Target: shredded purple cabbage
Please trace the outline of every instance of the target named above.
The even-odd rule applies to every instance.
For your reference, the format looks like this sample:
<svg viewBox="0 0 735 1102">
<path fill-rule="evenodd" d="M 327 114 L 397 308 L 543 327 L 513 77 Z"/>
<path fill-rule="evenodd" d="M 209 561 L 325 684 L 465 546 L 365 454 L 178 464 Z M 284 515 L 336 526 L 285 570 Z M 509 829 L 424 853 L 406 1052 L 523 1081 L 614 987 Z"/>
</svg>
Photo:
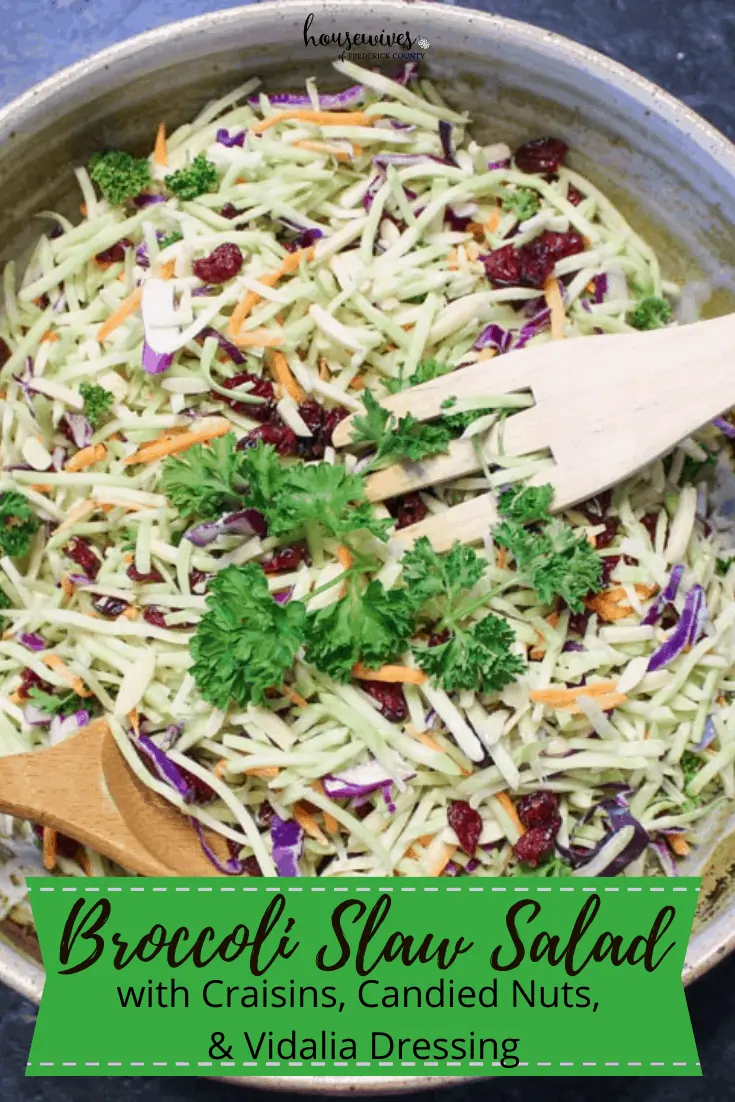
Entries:
<svg viewBox="0 0 735 1102">
<path fill-rule="evenodd" d="M 228 148 L 235 147 L 243 147 L 247 131 L 241 131 L 230 135 L 227 129 L 221 128 L 216 131 L 216 142 Z"/>
<path fill-rule="evenodd" d="M 33 652 L 40 652 L 46 648 L 46 642 L 40 634 L 36 633 L 21 633 L 18 637 L 20 643 L 27 649 Z"/>
<path fill-rule="evenodd" d="M 293 820 L 284 821 L 274 814 L 271 821 L 270 833 L 272 845 L 272 854 L 279 876 L 288 877 L 296 877 L 301 875 L 298 863 L 303 849 L 303 831 L 299 824 Z"/>
<path fill-rule="evenodd" d="M 162 750 L 146 735 L 140 734 L 133 741 L 136 748 L 148 758 L 159 778 L 169 784 L 181 797 L 185 803 L 194 803 L 196 796 L 196 792 L 193 786 L 185 779 L 177 765 L 169 759 L 168 755 Z"/>
<path fill-rule="evenodd" d="M 259 511 L 252 509 L 247 509 L 225 515 L 217 521 L 207 522 L 197 525 L 188 531 L 183 537 L 199 548 L 204 548 L 213 542 L 223 534 L 235 534 L 249 536 L 257 535 L 263 538 L 267 533 L 267 527 L 264 517 Z"/>
<path fill-rule="evenodd" d="M 697 752 L 706 749 L 714 740 L 717 734 L 713 718 L 710 714 L 707 718 L 702 736 L 697 744 L 693 747 L 693 751 Z"/>
<path fill-rule="evenodd" d="M 735 439 L 735 426 L 725 419 L 726 418 L 718 417 L 711 422 L 713 426 L 725 434 L 728 438 Z"/>
<path fill-rule="evenodd" d="M 438 129 L 441 145 L 446 163 L 456 166 L 457 162 L 455 156 L 452 143 L 452 124 L 445 120 L 440 120 L 438 124 Z"/>
<path fill-rule="evenodd" d="M 245 862 L 231 854 L 226 861 L 222 861 L 217 855 L 208 842 L 202 825 L 196 817 L 190 817 L 190 822 L 197 834 L 203 851 L 207 858 L 217 870 L 225 875 L 243 875 L 246 869 Z M 228 850 L 231 846 L 228 840 Z"/>
<path fill-rule="evenodd" d="M 68 428 L 69 432 L 76 447 L 80 449 L 90 445 L 93 434 L 93 430 L 89 421 L 82 413 L 76 412 L 66 412 L 63 418 Z"/>
<path fill-rule="evenodd" d="M 362 102 L 366 94 L 366 90 L 363 85 L 355 85 L 341 92 L 322 94 L 317 97 L 320 110 L 329 110 L 354 106 Z M 286 107 L 313 107 L 313 100 L 309 95 L 292 93 L 277 93 L 266 96 L 271 106 Z M 256 108 L 260 106 L 260 96 L 254 95 L 248 98 L 249 105 Z"/>
<path fill-rule="evenodd" d="M 217 340 L 220 347 L 235 365 L 240 366 L 246 364 L 246 359 L 239 349 L 218 331 L 212 327 L 206 327 L 200 331 L 199 336 L 203 338 L 213 337 Z"/>
<path fill-rule="evenodd" d="M 171 367 L 174 358 L 173 353 L 157 352 L 150 347 L 147 342 L 143 342 L 142 365 L 145 372 L 150 375 L 158 375 L 163 373 Z"/>
<path fill-rule="evenodd" d="M 603 273 L 595 276 L 593 281 L 594 285 L 595 303 L 600 304 L 604 301 L 604 297 L 608 290 L 608 279 L 607 275 Z"/>
<path fill-rule="evenodd" d="M 153 204 L 162 203 L 167 201 L 166 197 L 162 195 L 142 193 L 133 199 L 134 204 L 139 208 L 143 208 Z"/>
<path fill-rule="evenodd" d="M 620 830 L 631 826 L 635 829 L 630 840 L 621 852 L 601 871 L 596 874 L 600 876 L 611 877 L 618 874 L 644 852 L 650 841 L 648 833 L 639 821 L 628 811 L 627 806 L 616 800 L 606 800 L 599 805 L 608 821 L 610 831 L 592 848 L 584 850 L 574 847 L 566 847 L 557 842 L 556 847 L 568 863 L 575 869 L 588 864 L 610 841 Z"/>
<path fill-rule="evenodd" d="M 499 325 L 495 323 L 490 323 L 481 333 L 475 342 L 473 346 L 476 350 L 490 348 L 494 348 L 498 354 L 503 354 L 510 350 L 512 342 L 512 336 L 510 332 Z"/>
<path fill-rule="evenodd" d="M 676 597 L 685 568 L 683 564 L 677 564 L 673 568 L 666 586 L 662 592 L 658 595 L 641 622 L 644 625 L 649 626 L 657 624 L 666 608 Z"/>
<path fill-rule="evenodd" d="M 510 157 L 505 159 L 488 163 L 487 167 L 488 171 L 498 170 L 507 168 L 511 165 Z"/>
<path fill-rule="evenodd" d="M 652 655 L 647 666 L 648 671 L 654 671 L 669 664 L 697 641 L 707 615 L 706 595 L 701 585 L 694 585 L 686 596 L 684 607 L 678 623 L 667 639 Z"/>
</svg>

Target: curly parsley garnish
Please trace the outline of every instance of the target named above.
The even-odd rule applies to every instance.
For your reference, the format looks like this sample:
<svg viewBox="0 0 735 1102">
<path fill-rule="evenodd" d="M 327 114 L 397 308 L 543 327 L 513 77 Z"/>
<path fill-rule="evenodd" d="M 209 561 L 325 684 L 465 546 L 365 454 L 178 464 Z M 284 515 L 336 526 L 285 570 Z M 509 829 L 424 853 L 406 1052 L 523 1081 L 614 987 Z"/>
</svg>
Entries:
<svg viewBox="0 0 735 1102">
<path fill-rule="evenodd" d="M 402 460 L 419 461 L 430 456 L 447 452 L 453 435 L 445 425 L 420 422 L 410 414 L 398 420 L 377 402 L 370 392 L 366 390 L 364 398 L 365 415 L 355 416 L 351 444 L 367 445 L 376 452 L 368 469 L 372 469 Z"/>
<path fill-rule="evenodd" d="M 15 491 L 6 491 L 0 495 L 0 552 L 12 558 L 25 556 L 29 551 L 32 538 L 39 526 L 39 522 L 25 497 Z"/>
</svg>

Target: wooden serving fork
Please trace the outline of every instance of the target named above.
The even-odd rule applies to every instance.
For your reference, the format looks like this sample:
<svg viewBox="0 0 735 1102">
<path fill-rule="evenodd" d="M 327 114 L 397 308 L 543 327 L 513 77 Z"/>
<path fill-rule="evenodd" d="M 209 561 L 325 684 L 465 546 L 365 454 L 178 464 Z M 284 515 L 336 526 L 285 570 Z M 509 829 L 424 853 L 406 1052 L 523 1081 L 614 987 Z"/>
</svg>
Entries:
<svg viewBox="0 0 735 1102">
<path fill-rule="evenodd" d="M 550 483 L 554 488 L 553 509 L 560 510 L 591 497 L 643 468 L 697 429 L 735 404 L 735 315 L 635 334 L 553 341 L 466 367 L 385 399 L 381 404 L 399 418 L 409 413 L 421 421 L 442 416 L 445 401 L 529 391 L 535 404 L 507 418 L 501 428 L 493 428 L 484 444 L 485 455 L 522 456 L 548 448 L 555 462 L 528 481 L 530 485 Z M 371 474 L 366 481 L 368 497 L 375 502 L 466 476 L 482 469 L 472 440 L 454 440 L 447 453 L 416 463 L 397 464 Z M 497 518 L 494 493 L 485 493 L 397 532 L 396 539 L 409 545 L 426 535 L 437 551 L 445 551 L 455 542 L 481 542 Z M 354 415 L 337 425 L 333 439 L 335 447 L 349 446 Z"/>
</svg>

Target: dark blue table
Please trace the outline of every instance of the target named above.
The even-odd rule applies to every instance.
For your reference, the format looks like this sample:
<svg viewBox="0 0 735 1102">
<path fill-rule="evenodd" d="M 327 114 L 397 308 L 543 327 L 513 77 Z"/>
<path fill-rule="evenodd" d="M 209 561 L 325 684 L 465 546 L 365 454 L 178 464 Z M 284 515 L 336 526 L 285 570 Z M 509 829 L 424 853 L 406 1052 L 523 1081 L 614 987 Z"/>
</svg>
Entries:
<svg viewBox="0 0 735 1102">
<path fill-rule="evenodd" d="M 735 0 L 485 0 L 459 4 L 520 19 L 575 38 L 641 72 L 681 98 L 735 140 Z M 0 103 L 4 103 L 49 74 L 116 41 L 172 21 L 218 8 L 237 7 L 239 0 L 33 0 L 0 0 Z M 504 1080 L 420 1095 L 422 1102 L 478 1102 L 488 1096 L 495 1102 L 579 1102 L 627 1099 L 633 1102 L 693 1102 L 735 1098 L 735 958 L 690 989 L 689 1002 L 705 1078 L 701 1080 L 592 1080 L 575 1084 L 575 1080 Z M 24 1080 L 24 1069 L 32 1032 L 34 1007 L 7 990 L 0 988 L 0 1102 L 235 1102 L 277 1102 L 281 1095 L 250 1092 L 201 1080 L 102 1079 Z"/>
</svg>

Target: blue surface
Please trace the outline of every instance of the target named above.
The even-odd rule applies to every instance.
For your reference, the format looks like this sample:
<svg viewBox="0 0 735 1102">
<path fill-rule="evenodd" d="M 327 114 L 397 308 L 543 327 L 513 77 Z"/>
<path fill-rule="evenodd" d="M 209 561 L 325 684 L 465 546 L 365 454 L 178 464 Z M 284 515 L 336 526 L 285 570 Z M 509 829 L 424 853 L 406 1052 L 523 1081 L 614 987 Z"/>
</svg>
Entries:
<svg viewBox="0 0 735 1102">
<path fill-rule="evenodd" d="M 642 72 L 692 106 L 735 139 L 735 0 L 490 0 L 459 4 L 513 17 L 575 38 Z M 0 105 L 53 72 L 122 39 L 177 19 L 239 5 L 222 0 L 21 0 L 0 0 Z M 632 1102 L 717 1102 L 735 1097 L 735 957 L 689 990 L 688 998 L 705 1078 L 701 1080 L 622 1080 L 613 1078 L 591 1081 L 525 1079 L 426 1092 L 416 1097 L 425 1102 L 506 1102 L 603 1102 L 607 1099 Z M 36 1009 L 13 993 L 0 987 L 0 1102 L 249 1102 L 275 1102 L 287 1096 L 244 1090 L 200 1080 L 103 1079 L 25 1080 L 24 1071 Z"/>
</svg>

